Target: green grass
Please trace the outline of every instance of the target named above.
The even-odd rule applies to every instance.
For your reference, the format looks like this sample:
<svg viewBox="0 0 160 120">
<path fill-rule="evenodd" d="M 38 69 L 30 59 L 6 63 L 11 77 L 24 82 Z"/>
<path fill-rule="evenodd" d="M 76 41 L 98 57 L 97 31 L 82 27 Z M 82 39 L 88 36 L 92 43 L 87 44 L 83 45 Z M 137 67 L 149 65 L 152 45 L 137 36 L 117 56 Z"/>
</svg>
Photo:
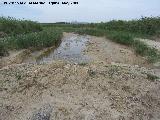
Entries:
<svg viewBox="0 0 160 120">
<path fill-rule="evenodd" d="M 7 51 L 6 46 L 3 41 L 0 40 L 0 56 L 7 56 L 8 54 L 8 49 Z"/>
<path fill-rule="evenodd" d="M 64 23 L 66 24 L 60 23 L 47 23 L 42 24 L 43 26 L 48 27 L 53 27 L 70 28 L 81 28 L 86 29 L 84 28 L 91 29 L 97 29 L 111 31 L 116 31 L 131 32 L 133 34 L 138 34 L 144 36 L 148 36 L 158 34 L 160 33 L 160 17 L 158 16 L 156 17 L 143 17 L 140 19 L 131 20 L 127 21 L 123 20 L 114 20 L 107 22 L 96 23 L 80 24 L 74 24 Z"/>
<path fill-rule="evenodd" d="M 8 50 L 17 49 L 29 49 L 27 48 L 36 49 L 40 49 L 56 45 L 60 42 L 62 36 L 62 32 L 60 29 L 56 30 L 56 29 L 43 28 L 42 25 L 36 22 L 31 21 L 27 20 L 19 20 L 14 18 L 8 17 L 9 18 L 4 17 L 0 17 L 0 56 L 7 56 L 8 54 Z"/>
<path fill-rule="evenodd" d="M 101 23 L 96 25 L 97 27 L 98 28 L 108 30 L 115 31 L 113 30 L 118 31 L 122 31 L 136 33 L 140 34 L 153 35 L 157 33 L 160 29 L 160 17 L 143 17 L 140 19 L 127 21 L 119 20 L 115 20 L 105 23 Z"/>
<path fill-rule="evenodd" d="M 106 33 L 106 37 L 115 42 L 129 46 L 131 46 L 134 42 L 133 38 L 134 40 L 134 36 L 131 34 L 127 32 L 115 31 L 109 31 Z"/>
<path fill-rule="evenodd" d="M 149 62 L 152 62 L 153 63 L 159 60 L 160 60 L 160 54 L 157 49 L 149 47 L 148 45 L 143 42 L 139 41 L 140 40 L 135 40 L 133 44 L 133 48 L 134 48 L 136 53 L 142 56 L 146 56 L 148 58 Z"/>
<path fill-rule="evenodd" d="M 27 33 L 32 32 L 37 32 L 42 30 L 42 27 L 39 23 L 27 20 L 20 20 L 10 17 L 0 17 L 0 32 L 4 32 L 2 33 L 9 35 L 14 35 Z"/>
<path fill-rule="evenodd" d="M 10 49 L 24 49 L 24 48 L 41 49 L 45 47 L 49 47 L 55 45 L 57 45 L 61 39 L 62 35 L 62 33 L 63 32 L 50 29 L 46 29 L 48 30 L 44 30 L 40 32 L 31 33 L 18 35 L 19 36 L 14 36 L 6 38 L 4 39 L 6 39 L 7 47 Z"/>
</svg>

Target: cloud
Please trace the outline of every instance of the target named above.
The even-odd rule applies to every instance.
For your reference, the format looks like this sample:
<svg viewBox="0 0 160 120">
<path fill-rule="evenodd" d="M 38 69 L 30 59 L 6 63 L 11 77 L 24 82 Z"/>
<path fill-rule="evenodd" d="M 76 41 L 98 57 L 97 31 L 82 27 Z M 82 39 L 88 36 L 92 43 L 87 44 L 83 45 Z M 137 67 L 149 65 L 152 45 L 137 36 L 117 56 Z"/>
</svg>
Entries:
<svg viewBox="0 0 160 120">
<path fill-rule="evenodd" d="M 41 12 L 40 11 L 25 5 L 6 5 L 8 6 L 4 5 L 1 5 L 0 8 L 0 14 L 1 16 L 5 16 L 8 17 L 6 16 L 14 17 L 18 19 L 24 19 L 22 18 L 27 19 L 28 19 L 36 21 L 40 21 L 39 17 L 41 14 Z"/>
</svg>

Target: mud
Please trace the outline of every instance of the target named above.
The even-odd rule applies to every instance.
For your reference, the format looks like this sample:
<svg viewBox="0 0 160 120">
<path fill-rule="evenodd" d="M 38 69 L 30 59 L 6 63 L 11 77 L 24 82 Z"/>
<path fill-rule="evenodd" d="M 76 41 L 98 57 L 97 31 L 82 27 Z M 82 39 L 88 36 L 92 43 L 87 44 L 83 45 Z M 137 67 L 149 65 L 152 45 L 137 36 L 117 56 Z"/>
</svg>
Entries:
<svg viewBox="0 0 160 120">
<path fill-rule="evenodd" d="M 32 120 L 36 119 L 45 120 L 160 120 L 160 78 L 155 77 L 158 72 L 150 68 L 145 58 L 135 55 L 133 50 L 125 46 L 120 45 L 100 37 L 87 36 L 88 40 L 85 48 L 82 53 L 92 58 L 92 61 L 82 63 L 78 63 L 61 60 L 54 60 L 50 62 L 42 64 L 29 63 L 25 63 L 8 65 L 0 69 L 0 120 Z M 64 33 L 68 36 L 76 35 L 75 34 L 69 33 L 70 34 Z"/>
<path fill-rule="evenodd" d="M 56 48 L 58 49 L 52 49 L 48 51 L 44 54 L 37 58 L 37 63 L 42 63 L 49 62 L 55 60 L 62 60 L 71 62 L 76 63 L 89 62 L 89 57 L 85 55 L 82 53 L 83 51 L 86 47 L 86 42 L 87 42 L 89 38 L 86 36 L 81 36 L 74 34 L 68 33 L 70 34 L 64 33 L 64 36 L 66 37 L 63 38 L 61 43 L 59 47 Z"/>
</svg>

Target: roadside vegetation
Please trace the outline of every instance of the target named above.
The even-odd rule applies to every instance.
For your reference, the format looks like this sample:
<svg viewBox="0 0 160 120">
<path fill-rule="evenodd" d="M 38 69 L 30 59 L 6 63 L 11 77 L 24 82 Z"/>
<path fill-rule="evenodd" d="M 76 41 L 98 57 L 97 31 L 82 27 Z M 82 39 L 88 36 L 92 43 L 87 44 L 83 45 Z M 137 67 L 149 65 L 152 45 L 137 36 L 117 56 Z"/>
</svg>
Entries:
<svg viewBox="0 0 160 120">
<path fill-rule="evenodd" d="M 72 29 L 70 28 L 76 28 L 91 29 L 89 30 L 95 29 L 107 31 L 118 31 L 129 32 L 134 34 L 143 36 L 144 37 L 148 37 L 150 35 L 155 35 L 160 34 L 160 17 L 143 17 L 140 19 L 132 20 L 128 21 L 120 20 L 113 20 L 109 22 L 93 23 L 83 24 L 79 24 L 63 23 L 45 23 L 41 25 L 44 27 L 56 27 Z"/>
<path fill-rule="evenodd" d="M 50 29 L 46 30 L 44 30 L 40 32 L 30 33 L 26 34 L 22 34 L 15 37 L 15 36 L 10 37 L 6 38 L 7 45 L 8 45 L 7 47 L 11 49 L 22 49 L 26 48 L 41 49 L 45 47 L 49 47 L 55 45 L 57 45 L 61 39 L 62 33 L 62 32 Z"/>
<path fill-rule="evenodd" d="M 160 60 L 160 53 L 154 48 L 149 47 L 148 45 L 143 42 L 140 41 L 136 38 L 150 38 L 154 36 L 159 36 L 160 34 L 160 17 L 142 17 L 141 19 L 137 20 L 124 21 L 122 20 L 115 20 L 108 22 L 104 23 L 100 23 L 82 24 L 73 24 L 67 23 L 47 24 L 43 24 L 42 23 L 43 27 L 49 28 L 47 27 L 52 27 L 53 29 L 57 29 L 68 32 L 74 32 L 80 34 L 85 34 L 97 36 L 104 36 L 109 39 L 120 44 L 126 45 L 132 47 L 138 55 L 144 56 L 148 58 L 149 62 L 155 62 L 158 60 Z"/>
<path fill-rule="evenodd" d="M 3 43 L 5 42 L 0 41 L 0 56 L 7 56 L 8 54 L 8 50 L 7 52 L 6 45 Z"/>
<path fill-rule="evenodd" d="M 143 42 L 140 41 L 136 38 L 149 38 L 153 36 L 158 36 L 160 33 L 160 17 L 144 17 L 138 20 L 125 21 L 119 20 L 113 20 L 109 22 L 103 23 L 98 23 L 78 24 L 74 24 L 62 22 L 62 23 L 46 23 L 41 24 L 34 22 L 26 20 L 17 20 L 13 18 L 8 18 L 0 17 L 0 36 L 1 34 L 0 43 L 0 56 L 8 55 L 7 54 L 7 50 L 10 49 L 16 49 L 31 48 L 40 49 L 44 47 L 49 47 L 57 44 L 60 40 L 62 36 L 62 32 L 74 32 L 80 34 L 85 34 L 97 36 L 104 36 L 109 39 L 120 44 L 126 45 L 133 48 L 137 54 L 147 57 L 150 62 L 154 62 L 160 59 L 160 53 L 154 48 L 152 48 L 147 45 Z"/>
<path fill-rule="evenodd" d="M 9 36 L 11 35 L 15 35 L 14 36 L 18 34 L 23 34 L 33 32 L 38 32 L 42 30 L 43 29 L 41 25 L 39 23 L 27 20 L 20 20 L 10 17 L 5 18 L 7 17 L 0 17 L 0 32 Z"/>
<path fill-rule="evenodd" d="M 7 56 L 8 54 L 8 50 L 17 49 L 24 49 L 28 48 L 33 49 L 41 49 L 45 47 L 49 47 L 58 44 L 61 39 L 62 35 L 62 32 L 59 30 L 47 29 L 43 29 L 43 28 L 39 23 L 31 21 L 25 20 L 18 20 L 13 18 L 7 17 L 9 18 L 0 17 L 0 56 Z"/>
</svg>

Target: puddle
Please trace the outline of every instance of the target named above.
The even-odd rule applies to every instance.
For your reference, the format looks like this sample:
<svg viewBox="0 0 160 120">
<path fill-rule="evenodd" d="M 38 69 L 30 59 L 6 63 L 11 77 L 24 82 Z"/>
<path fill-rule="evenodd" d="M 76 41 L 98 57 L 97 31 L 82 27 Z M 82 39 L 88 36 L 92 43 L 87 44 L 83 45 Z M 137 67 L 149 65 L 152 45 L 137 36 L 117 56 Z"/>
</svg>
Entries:
<svg viewBox="0 0 160 120">
<path fill-rule="evenodd" d="M 58 48 L 52 48 L 51 50 L 51 48 L 46 51 L 37 57 L 36 55 L 36 60 L 35 58 L 37 64 L 47 63 L 52 61 L 55 60 L 62 60 L 71 62 L 76 63 L 86 63 L 90 61 L 90 58 L 86 55 L 83 54 L 84 49 L 86 48 L 86 44 L 89 39 L 88 36 L 77 35 L 75 34 L 70 34 L 72 35 L 68 35 L 63 38 L 61 43 Z M 33 52 L 32 54 L 34 54 Z M 29 61 L 28 59 L 27 61 Z M 32 61 L 31 59 L 30 61 Z"/>
</svg>

